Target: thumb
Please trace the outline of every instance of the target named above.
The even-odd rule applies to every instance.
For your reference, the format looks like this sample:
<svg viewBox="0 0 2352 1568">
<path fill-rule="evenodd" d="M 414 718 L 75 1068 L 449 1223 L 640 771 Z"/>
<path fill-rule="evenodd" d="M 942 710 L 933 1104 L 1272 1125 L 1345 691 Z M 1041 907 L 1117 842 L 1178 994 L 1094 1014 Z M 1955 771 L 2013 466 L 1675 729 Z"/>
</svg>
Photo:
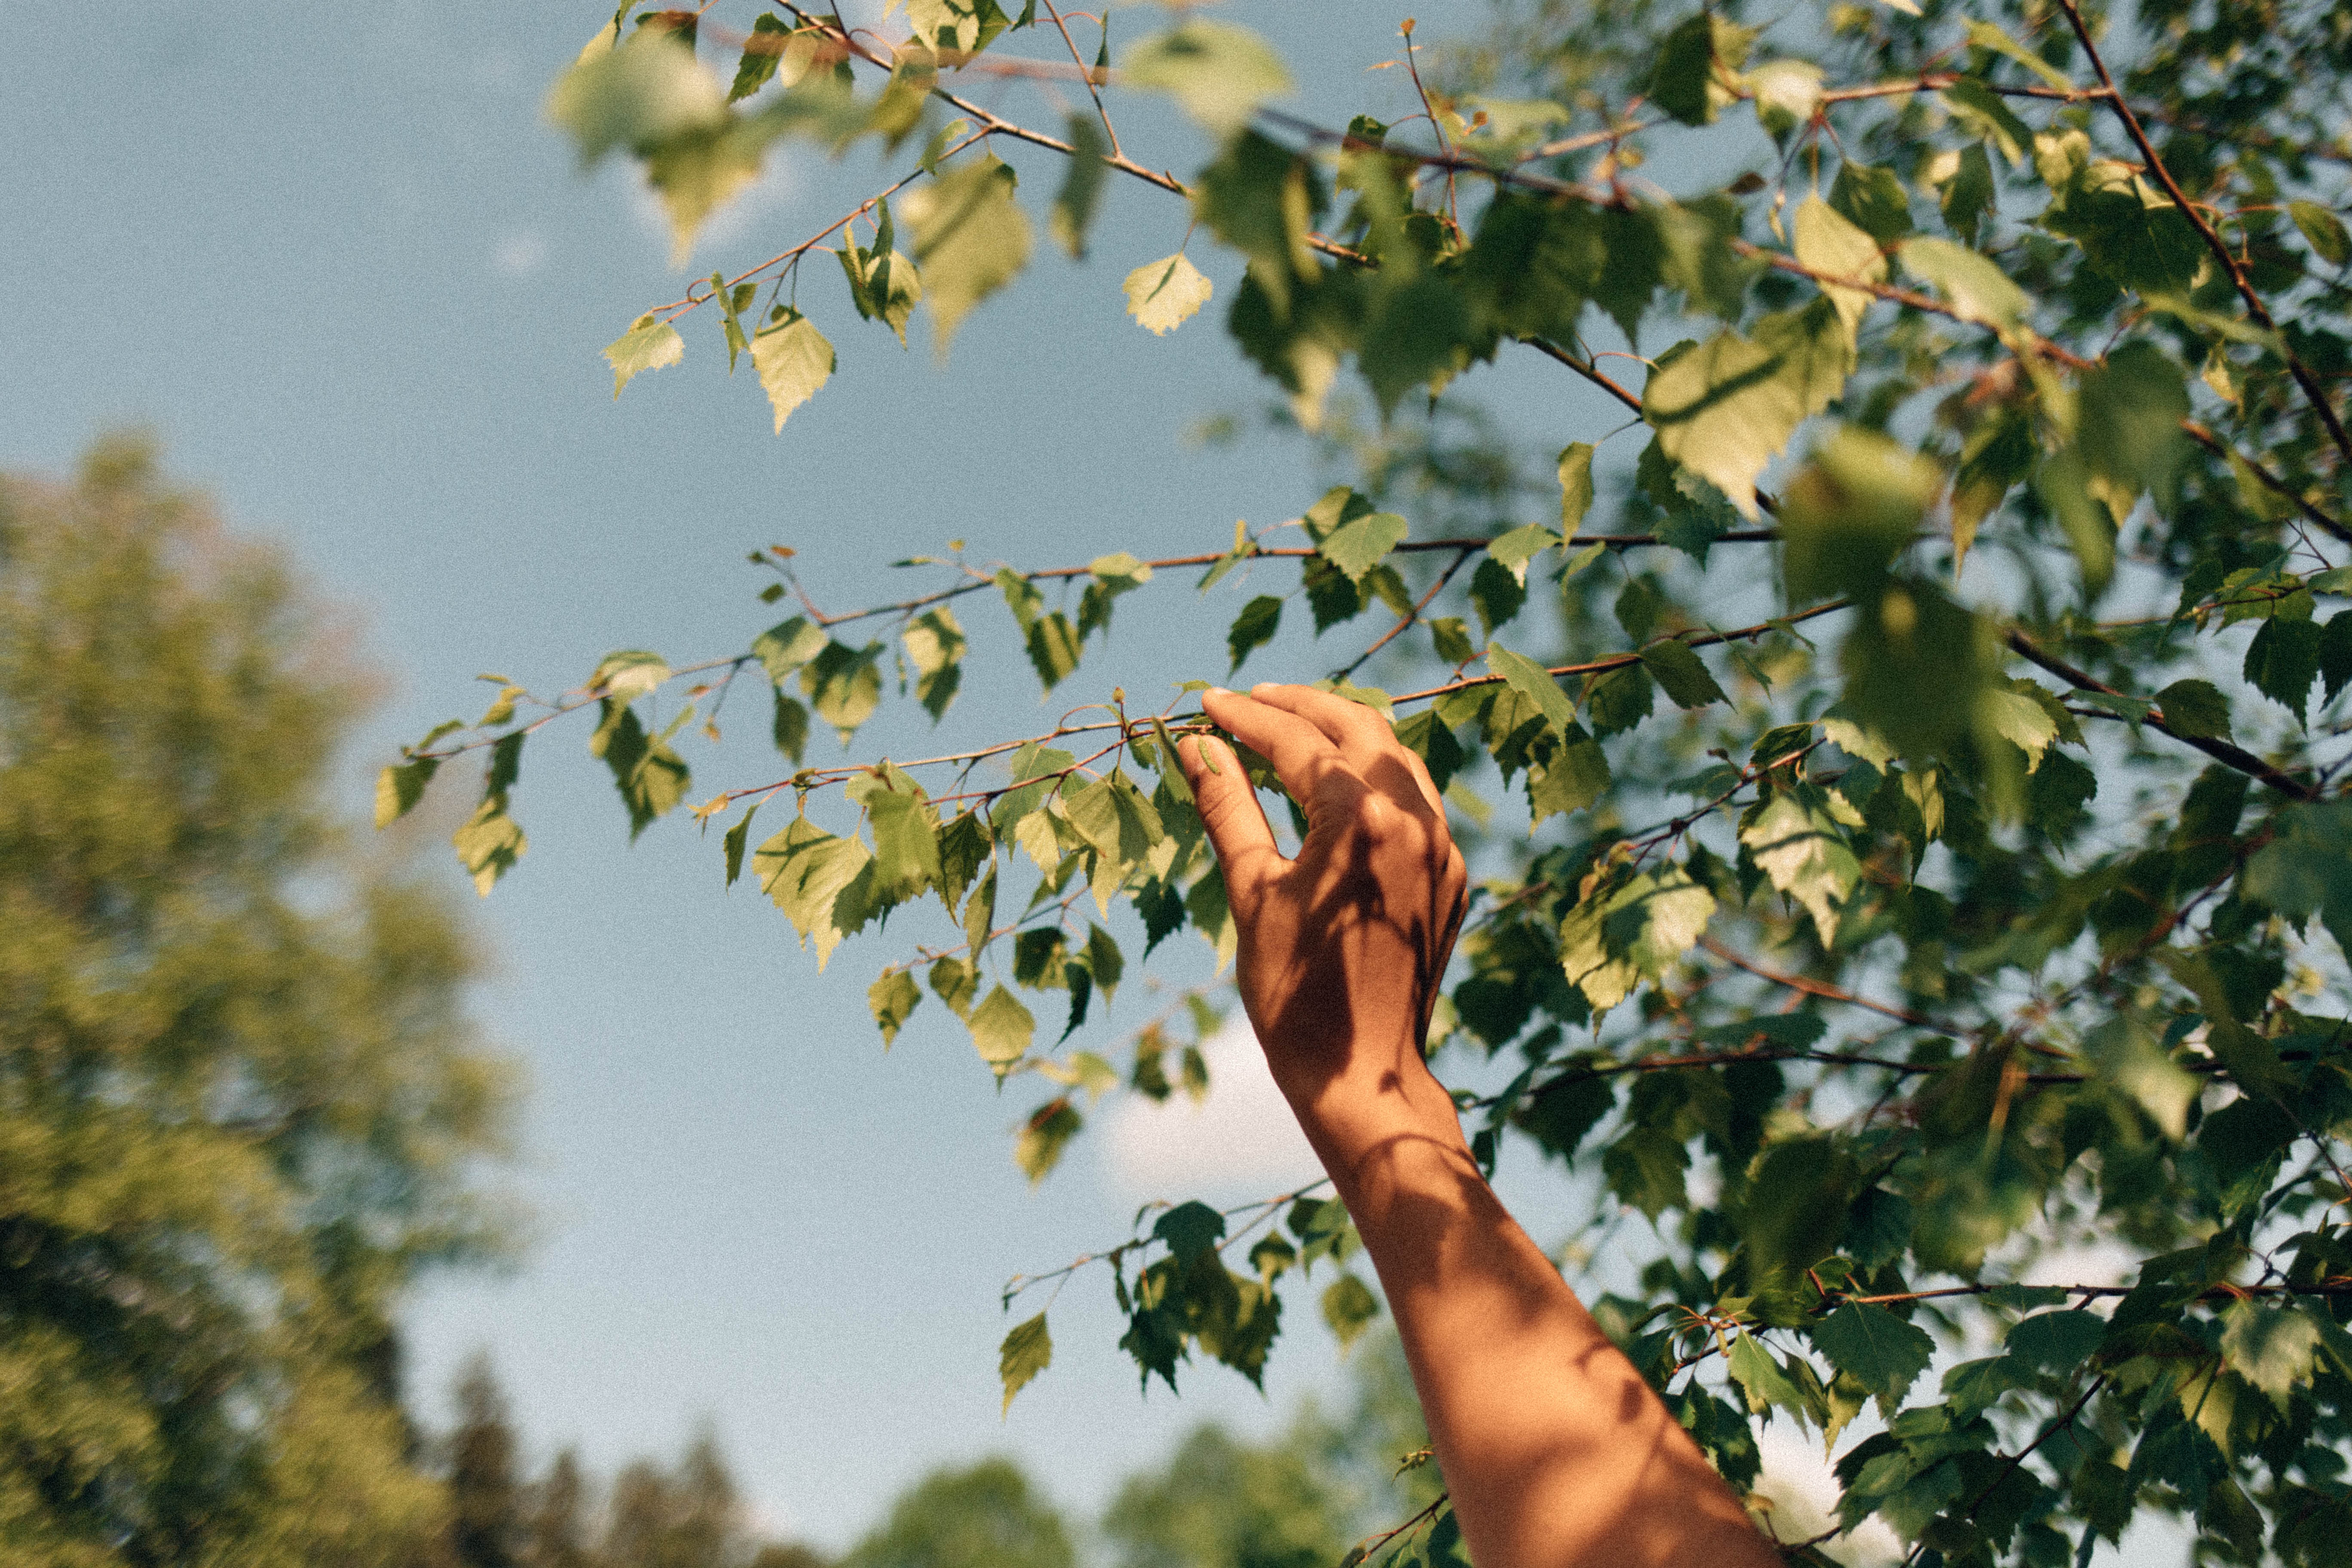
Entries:
<svg viewBox="0 0 2352 1568">
<path fill-rule="evenodd" d="M 1229 899 L 1238 909 L 1260 879 L 1271 875 L 1284 863 L 1247 773 L 1231 747 L 1214 736 L 1189 735 L 1178 742 L 1177 755 L 1191 787 L 1210 843 L 1225 875 Z"/>
</svg>

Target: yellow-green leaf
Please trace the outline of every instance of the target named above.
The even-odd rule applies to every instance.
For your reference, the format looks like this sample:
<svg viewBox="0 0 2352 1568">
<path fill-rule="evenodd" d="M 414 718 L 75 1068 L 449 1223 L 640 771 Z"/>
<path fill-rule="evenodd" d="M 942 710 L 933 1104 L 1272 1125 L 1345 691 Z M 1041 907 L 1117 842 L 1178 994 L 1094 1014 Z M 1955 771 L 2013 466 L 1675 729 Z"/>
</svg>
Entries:
<svg viewBox="0 0 2352 1568">
<path fill-rule="evenodd" d="M 614 371 L 614 396 L 616 400 L 630 379 L 643 372 L 668 367 L 680 362 L 684 354 L 683 340 L 672 326 L 649 315 L 640 317 L 627 332 L 605 348 L 604 356 Z"/>
<path fill-rule="evenodd" d="M 825 383 L 836 363 L 834 348 L 805 316 L 794 311 L 785 322 L 755 334 L 750 346 L 754 366 L 773 409 L 773 429 L 779 434 L 791 413 L 812 397 Z"/>
<path fill-rule="evenodd" d="M 1139 324 L 1162 336 L 1195 314 L 1212 298 L 1213 283 L 1181 251 L 1159 261 L 1148 263 L 1128 274 L 1123 286 L 1129 313 Z"/>
<path fill-rule="evenodd" d="M 1007 1412 L 1014 1395 L 1051 1363 L 1052 1343 L 1045 1312 L 1041 1313 L 1012 1328 L 1003 1342 L 1000 1353 L 1000 1373 L 1003 1388 L 1003 1409 Z"/>
</svg>

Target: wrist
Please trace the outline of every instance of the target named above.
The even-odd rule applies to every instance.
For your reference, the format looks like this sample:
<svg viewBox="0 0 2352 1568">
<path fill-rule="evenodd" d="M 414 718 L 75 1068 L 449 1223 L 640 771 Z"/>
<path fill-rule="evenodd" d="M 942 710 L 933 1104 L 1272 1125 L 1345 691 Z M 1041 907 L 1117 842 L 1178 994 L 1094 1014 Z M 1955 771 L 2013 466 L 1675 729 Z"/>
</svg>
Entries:
<svg viewBox="0 0 2352 1568">
<path fill-rule="evenodd" d="M 1467 1153 L 1467 1145 L 1452 1097 L 1430 1070 L 1420 1052 L 1409 1044 L 1387 1042 L 1373 1049 L 1360 1042 L 1339 1071 L 1310 1075 L 1277 1074 L 1277 1083 L 1307 1136 L 1336 1177 L 1341 1165 L 1352 1169 L 1379 1148 L 1408 1141 L 1425 1149 L 1433 1144 Z"/>
</svg>

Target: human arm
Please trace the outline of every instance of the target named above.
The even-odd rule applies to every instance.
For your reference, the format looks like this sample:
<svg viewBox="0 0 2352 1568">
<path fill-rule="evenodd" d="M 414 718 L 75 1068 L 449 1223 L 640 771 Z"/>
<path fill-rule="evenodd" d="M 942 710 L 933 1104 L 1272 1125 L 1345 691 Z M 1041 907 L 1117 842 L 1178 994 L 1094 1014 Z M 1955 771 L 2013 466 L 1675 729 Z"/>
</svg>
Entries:
<svg viewBox="0 0 2352 1568">
<path fill-rule="evenodd" d="M 1217 739 L 1187 738 L 1178 749 L 1226 880 L 1237 931 L 1240 994 L 1278 1084 L 1351 1215 L 1389 1299 L 1455 1511 L 1473 1558 L 1488 1568 L 1580 1568 L 1584 1565 L 1768 1565 L 1779 1561 L 1734 1495 L 1479 1175 L 1450 1097 L 1426 1068 L 1420 1047 L 1465 906 L 1465 873 L 1426 769 L 1369 709 L 1305 687 L 1260 686 L 1248 695 L 1212 690 L 1202 704 L 1213 721 L 1266 758 L 1307 815 L 1310 829 L 1295 860 L 1281 856 L 1239 760 Z"/>
</svg>

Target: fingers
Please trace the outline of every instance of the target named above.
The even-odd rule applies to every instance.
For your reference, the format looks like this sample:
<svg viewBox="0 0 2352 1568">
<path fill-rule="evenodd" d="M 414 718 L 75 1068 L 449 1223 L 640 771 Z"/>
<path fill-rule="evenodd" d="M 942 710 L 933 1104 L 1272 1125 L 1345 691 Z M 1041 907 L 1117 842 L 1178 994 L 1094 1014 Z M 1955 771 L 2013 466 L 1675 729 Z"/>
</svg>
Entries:
<svg viewBox="0 0 2352 1568">
<path fill-rule="evenodd" d="M 1250 695 L 1256 702 L 1281 709 L 1305 719 L 1332 742 L 1366 782 L 1394 794 L 1396 781 L 1384 763 L 1402 764 L 1410 775 L 1412 788 L 1440 822 L 1444 818 L 1441 798 L 1421 759 L 1397 740 L 1391 725 L 1368 706 L 1305 686 L 1264 684 L 1255 687 Z M 1410 796 L 1402 796 L 1400 803 L 1410 805 Z"/>
<path fill-rule="evenodd" d="M 1390 726 L 1367 706 L 1310 687 L 1265 683 L 1254 687 L 1249 695 L 1255 701 L 1304 718 L 1354 762 L 1365 761 L 1371 753 L 1395 743 Z"/>
<path fill-rule="evenodd" d="M 1339 750 L 1318 727 L 1296 714 L 1261 701 L 1255 697 L 1213 689 L 1202 694 L 1202 708 L 1212 720 L 1267 759 L 1287 793 L 1303 805 L 1312 800 L 1317 784 L 1340 761 Z"/>
<path fill-rule="evenodd" d="M 1215 737 L 1187 735 L 1178 742 L 1177 757 L 1192 787 L 1206 834 L 1226 876 L 1229 899 L 1244 899 L 1259 879 L 1284 863 L 1245 770 L 1230 746 Z"/>
</svg>

